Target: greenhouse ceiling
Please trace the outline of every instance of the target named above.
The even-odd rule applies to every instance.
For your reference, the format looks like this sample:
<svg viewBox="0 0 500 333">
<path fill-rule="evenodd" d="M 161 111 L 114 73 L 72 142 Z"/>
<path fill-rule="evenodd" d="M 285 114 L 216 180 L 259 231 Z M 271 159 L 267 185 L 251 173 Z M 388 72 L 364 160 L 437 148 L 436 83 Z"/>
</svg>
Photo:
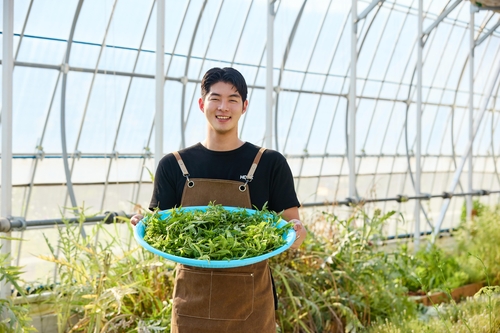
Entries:
<svg viewBox="0 0 500 333">
<path fill-rule="evenodd" d="M 373 200 L 382 208 L 401 211 L 423 231 L 455 226 L 467 193 L 481 196 L 486 203 L 498 203 L 500 186 L 499 69 L 500 60 L 500 4 L 450 0 L 344 1 L 322 0 L 186 0 L 136 1 L 128 0 L 4 1 L 2 11 L 2 215 L 21 222 L 59 218 L 66 207 L 84 207 L 89 214 L 102 214 L 106 211 L 132 212 L 138 207 L 147 207 L 152 193 L 151 176 L 159 156 L 202 141 L 206 125 L 198 107 L 199 83 L 204 72 L 211 67 L 234 67 L 243 73 L 249 86 L 249 110 L 240 123 L 241 139 L 279 151 L 286 156 L 294 174 L 298 195 L 304 207 Z M 389 232 L 414 232 L 413 224 Z M 466 159 L 471 141 L 473 159 Z"/>
</svg>

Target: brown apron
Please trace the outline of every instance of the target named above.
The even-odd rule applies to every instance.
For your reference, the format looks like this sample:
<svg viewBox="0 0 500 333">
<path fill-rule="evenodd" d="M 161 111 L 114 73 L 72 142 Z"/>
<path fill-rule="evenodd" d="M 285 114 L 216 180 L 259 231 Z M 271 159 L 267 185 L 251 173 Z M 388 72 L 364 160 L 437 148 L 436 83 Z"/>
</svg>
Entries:
<svg viewBox="0 0 500 333">
<path fill-rule="evenodd" d="M 274 297 L 268 261 L 266 260 L 255 264 L 236 268 L 218 269 L 207 269 L 178 264 L 176 273 L 171 326 L 171 333 L 235 332 L 268 333 L 275 333 L 276 329 L 274 305 Z M 186 180 L 181 201 L 181 207 L 196 206 L 206 206 L 211 202 L 228 206 L 247 208 L 252 208 L 247 184 L 253 179 L 253 175 L 265 148 L 261 148 L 255 158 L 244 183 L 235 181 L 197 178 L 190 179 L 189 174 L 179 154 L 174 152 L 180 167 Z"/>
</svg>

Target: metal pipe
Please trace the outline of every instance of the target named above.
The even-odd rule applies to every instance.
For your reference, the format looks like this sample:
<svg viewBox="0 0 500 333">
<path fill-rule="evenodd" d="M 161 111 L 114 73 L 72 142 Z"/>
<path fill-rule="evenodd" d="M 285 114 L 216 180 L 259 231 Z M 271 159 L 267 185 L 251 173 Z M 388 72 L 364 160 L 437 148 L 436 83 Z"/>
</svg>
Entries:
<svg viewBox="0 0 500 333">
<path fill-rule="evenodd" d="M 367 17 L 367 16 L 377 5 L 381 5 L 386 0 L 372 0 L 372 1 L 369 6 L 365 8 L 362 13 L 360 13 L 357 19 L 358 22 L 363 19 Z"/>
<path fill-rule="evenodd" d="M 417 40 L 418 46 L 417 73 L 417 90 L 416 131 L 416 145 L 415 162 L 416 166 L 415 173 L 415 195 L 420 197 L 421 185 L 421 131 L 422 109 L 422 67 L 423 45 L 423 0 L 419 0 L 418 5 L 418 36 Z M 418 252 L 420 244 L 420 216 L 421 204 L 419 199 L 416 199 L 415 205 L 414 216 L 415 223 L 414 228 L 414 250 Z"/>
<path fill-rule="evenodd" d="M 129 218 L 134 215 L 121 212 L 108 212 L 104 215 L 84 217 L 62 218 L 58 218 L 34 220 L 26 220 L 22 217 L 10 217 L 8 218 L 0 217 L 0 232 L 9 232 L 12 230 L 24 230 L 27 228 L 38 228 L 69 223 L 75 223 L 80 222 L 85 223 L 102 222 L 109 224 L 113 222 L 115 217 L 124 217 Z M 478 196 L 486 196 L 492 194 L 500 194 L 500 190 L 491 191 L 489 190 L 477 190 L 477 191 L 453 194 L 446 192 L 439 194 L 422 194 L 418 196 L 397 195 L 396 197 L 369 199 L 360 198 L 356 203 L 350 198 L 339 201 L 327 202 L 305 203 L 301 205 L 302 208 L 328 206 L 338 206 L 343 205 L 350 206 L 354 204 L 362 205 L 370 203 L 394 201 L 401 203 L 407 202 L 411 200 L 428 200 L 436 198 L 449 198 L 453 196 L 465 196 L 469 195 Z"/>
<path fill-rule="evenodd" d="M 444 10 L 434 22 L 423 32 L 423 36 L 429 35 L 435 27 L 451 13 L 462 1 L 463 0 L 457 0 L 445 10 Z"/>
<path fill-rule="evenodd" d="M 496 82 L 500 74 L 500 62 L 496 62 L 496 68 L 492 71 L 493 75 L 487 87 L 485 97 L 476 121 L 474 125 L 472 140 L 469 140 L 463 155 L 461 161 L 456 170 L 451 184 L 448 192 L 453 193 L 459 181 L 460 176 L 462 172 L 470 150 L 472 149 L 473 141 L 477 133 L 488 104 L 492 94 Z M 443 203 L 439 217 L 434 231 L 433 243 L 439 234 L 439 230 L 444 220 L 445 215 L 447 210 L 450 203 L 450 199 L 446 198 Z"/>
<path fill-rule="evenodd" d="M 2 153 L 1 212 L 2 216 L 10 217 L 12 213 L 12 117 L 13 95 L 13 70 L 14 66 L 13 47 L 13 34 L 14 0 L 3 0 L 3 43 L 2 86 L 2 117 L 1 121 L 2 137 Z M 0 299 L 6 299 L 11 296 L 11 284 L 5 280 L 0 282 Z M 11 241 L 8 239 L 0 239 L 1 243 L 0 253 L 3 255 L 8 255 L 8 260 L 12 260 L 10 255 L 11 251 Z M 0 318 L 4 318 L 3 310 L 0 314 Z M 10 238 L 10 232 L 7 232 L 5 236 Z"/>
<path fill-rule="evenodd" d="M 356 72 L 357 58 L 357 0 L 352 0 L 351 17 L 351 67 L 349 99 L 349 113 L 348 117 L 349 121 L 349 132 L 348 137 L 347 152 L 349 164 L 349 198 L 357 198 L 356 187 L 355 160 L 356 160 L 355 151 L 356 120 L 356 90 L 357 76 Z"/>
<path fill-rule="evenodd" d="M 275 12 L 274 8 L 275 0 L 269 0 L 268 6 L 267 21 L 267 37 L 266 48 L 267 52 L 266 73 L 266 125 L 265 138 L 264 142 L 266 147 L 271 149 L 273 148 L 272 141 L 273 133 L 272 135 L 273 121 L 272 113 L 273 111 L 273 78 L 274 36 L 274 22 Z"/>
<path fill-rule="evenodd" d="M 164 106 L 164 84 L 165 80 L 164 73 L 164 60 L 165 46 L 164 42 L 165 38 L 165 0 L 156 0 L 157 9 L 156 44 L 156 72 L 155 81 L 156 93 L 155 132 L 155 167 L 157 167 L 163 155 L 163 124 L 164 116 L 163 118 Z"/>
<path fill-rule="evenodd" d="M 106 224 L 110 224 L 114 222 L 116 217 L 122 217 L 129 218 L 135 214 L 127 214 L 122 211 L 118 212 L 107 212 L 103 215 L 84 217 L 62 218 L 35 220 L 26 220 L 22 217 L 8 218 L 10 219 L 0 218 L 0 232 L 10 231 L 14 230 L 19 231 L 29 228 L 37 229 L 38 228 L 47 227 L 57 225 L 61 225 L 77 223 L 88 223 L 103 222 Z"/>
<path fill-rule="evenodd" d="M 477 46 L 479 45 L 494 32 L 496 31 L 496 30 L 500 25 L 500 19 L 493 27 L 476 41 L 475 42 L 475 46 Z M 475 7 L 477 12 L 478 10 L 479 12 L 479 8 L 477 7 Z"/>
<path fill-rule="evenodd" d="M 475 31 L 475 14 L 474 16 L 476 5 L 475 7 L 471 1 L 470 5 L 469 42 L 469 111 L 469 125 L 468 129 L 469 133 L 469 141 L 473 142 L 473 131 L 474 99 L 474 61 L 475 39 L 474 33 Z M 471 192 L 473 185 L 473 149 L 472 145 L 468 155 L 468 191 Z M 466 218 L 469 219 L 471 218 L 472 208 L 472 196 L 466 196 Z"/>
<path fill-rule="evenodd" d="M 66 179 L 66 183 L 67 189 L 75 214 L 78 214 L 76 200 L 73 189 L 71 178 L 71 174 L 68 162 L 67 146 L 66 141 L 66 131 L 65 112 L 66 98 L 67 76 L 69 69 L 69 61 L 73 37 L 77 21 L 83 4 L 83 0 L 79 0 L 73 20 L 64 61 L 61 67 L 63 74 L 61 92 L 61 104 L 60 121 L 61 141 L 63 161 Z M 81 232 L 85 238 L 85 232 L 82 227 Z"/>
</svg>

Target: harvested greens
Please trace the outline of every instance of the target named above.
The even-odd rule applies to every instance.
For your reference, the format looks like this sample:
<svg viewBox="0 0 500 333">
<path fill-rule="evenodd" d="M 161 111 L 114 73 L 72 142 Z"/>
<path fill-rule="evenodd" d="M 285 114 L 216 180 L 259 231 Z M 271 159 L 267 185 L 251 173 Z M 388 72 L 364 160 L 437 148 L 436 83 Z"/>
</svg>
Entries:
<svg viewBox="0 0 500 333">
<path fill-rule="evenodd" d="M 244 209 L 239 209 L 230 211 L 225 209 L 222 205 L 209 204 L 205 210 L 183 210 L 182 207 L 170 210 L 170 214 L 162 218 L 162 214 L 157 211 L 147 214 L 144 220 L 145 228 L 144 240 L 153 247 L 163 252 L 180 257 L 204 260 L 228 260 L 249 258 L 265 254 L 277 249 L 286 244 L 284 237 L 292 226 L 289 222 L 278 229 L 277 224 L 281 219 L 280 215 L 270 211 L 265 207 L 261 210 L 256 210 L 253 214 Z"/>
</svg>

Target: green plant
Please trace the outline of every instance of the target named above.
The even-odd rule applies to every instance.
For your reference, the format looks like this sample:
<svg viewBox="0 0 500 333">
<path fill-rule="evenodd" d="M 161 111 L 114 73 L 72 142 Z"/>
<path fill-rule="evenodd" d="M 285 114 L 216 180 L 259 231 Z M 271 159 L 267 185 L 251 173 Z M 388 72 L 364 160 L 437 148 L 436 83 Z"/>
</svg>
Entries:
<svg viewBox="0 0 500 333">
<path fill-rule="evenodd" d="M 432 307 L 424 308 L 419 316 L 407 317 L 403 318 L 397 315 L 391 316 L 376 323 L 367 331 L 371 333 L 432 333 L 437 332 L 480 333 L 495 333 L 500 331 L 500 290 L 497 288 L 483 288 L 483 290 L 477 293 L 473 298 L 469 298 L 465 301 L 458 303 L 445 303 Z"/>
<path fill-rule="evenodd" d="M 29 316 L 29 310 L 27 306 L 14 304 L 13 298 L 9 297 L 5 299 L 0 298 L 0 332 L 9 332 L 16 333 L 36 331 L 31 324 L 31 319 Z M 25 293 L 20 284 L 24 281 L 21 280 L 22 268 L 18 266 L 11 266 L 11 258 L 9 253 L 0 253 L 0 283 L 4 284 L 4 283 L 12 285 L 15 291 L 14 295 L 17 293 L 19 297 L 25 298 Z M 0 239 L 16 240 L 20 240 L 20 239 L 0 237 Z"/>
<path fill-rule="evenodd" d="M 479 200 L 475 199 L 472 202 L 472 209 L 471 214 L 472 218 L 481 217 L 485 211 L 486 212 L 489 208 L 483 204 L 479 201 Z M 467 217 L 467 211 L 466 202 L 465 200 L 462 206 L 461 215 L 460 219 L 461 223 L 466 223 Z"/>
<path fill-rule="evenodd" d="M 402 278 L 400 267 L 396 264 L 393 254 L 382 251 L 378 246 L 382 238 L 382 226 L 395 212 L 384 214 L 377 210 L 370 218 L 360 209 L 350 218 L 344 221 L 332 214 L 325 213 L 323 222 L 335 226 L 337 232 L 333 234 L 333 238 L 311 233 L 302 249 L 286 253 L 277 258 L 273 258 L 273 273 L 280 298 L 280 310 L 278 314 L 280 326 L 283 332 L 346 332 L 366 329 L 374 321 L 387 317 L 395 311 L 407 314 L 415 313 L 416 305 L 406 297 L 407 290 L 400 282 Z"/>
<path fill-rule="evenodd" d="M 463 271 L 462 271 L 459 263 L 454 257 L 435 245 L 433 245 L 428 249 L 422 249 L 415 254 L 414 270 L 418 280 L 420 289 L 427 292 L 434 291 L 445 291 L 462 286 L 470 282 L 470 277 Z"/>
<path fill-rule="evenodd" d="M 189 258 L 208 260 L 223 260 L 240 259 L 258 256 L 270 252 L 286 244 L 286 240 L 282 237 L 292 228 L 292 224 L 286 223 L 279 229 L 277 225 L 281 218 L 278 214 L 268 211 L 266 207 L 261 210 L 257 210 L 252 214 L 244 209 L 229 211 L 222 206 L 210 203 L 205 210 L 197 209 L 193 210 L 183 209 L 182 207 L 171 209 L 166 217 L 158 211 L 147 213 L 144 220 L 146 231 L 143 239 L 151 246 L 161 251 L 177 256 Z"/>
<path fill-rule="evenodd" d="M 172 266 L 168 263 L 132 244 L 130 236 L 125 242 L 119 238 L 119 224 L 115 223 L 109 226 L 100 223 L 94 226 L 87 238 L 82 238 L 79 231 L 82 226 L 83 214 L 79 225 L 67 224 L 59 229 L 59 242 L 56 248 L 45 239 L 52 255 L 40 258 L 57 264 L 59 280 L 54 289 L 54 297 L 49 301 L 54 307 L 58 316 L 58 332 L 135 332 L 153 329 L 157 331 L 168 331 L 170 326 L 171 296 L 173 288 Z M 126 226 L 130 235 L 132 235 L 131 225 L 127 221 Z M 95 238 L 97 234 L 101 235 L 98 242 Z"/>
</svg>

